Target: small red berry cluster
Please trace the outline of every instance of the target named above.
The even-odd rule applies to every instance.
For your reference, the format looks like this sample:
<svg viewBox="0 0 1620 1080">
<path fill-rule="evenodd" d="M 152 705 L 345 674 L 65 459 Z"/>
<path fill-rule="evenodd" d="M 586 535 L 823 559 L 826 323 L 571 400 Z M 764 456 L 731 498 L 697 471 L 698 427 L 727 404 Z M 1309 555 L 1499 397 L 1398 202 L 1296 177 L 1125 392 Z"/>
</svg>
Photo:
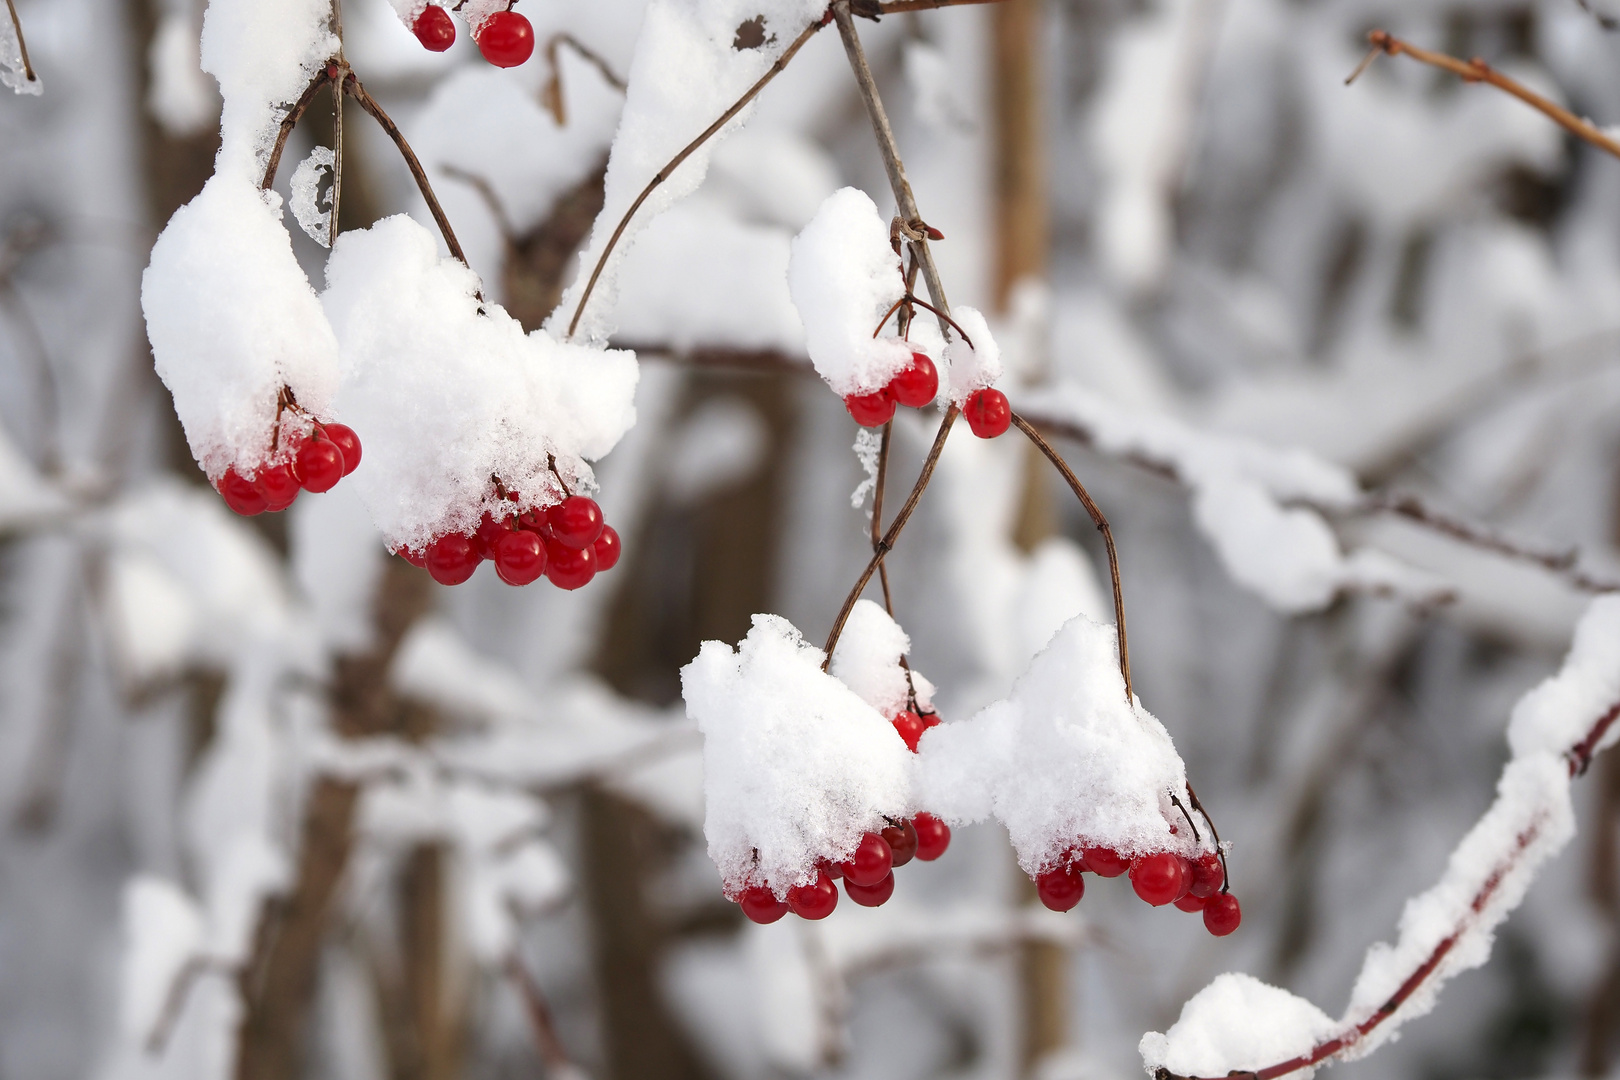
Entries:
<svg viewBox="0 0 1620 1080">
<path fill-rule="evenodd" d="M 746 916 L 755 923 L 772 924 L 790 911 L 807 921 L 827 918 L 836 906 L 839 897 L 834 881 L 842 877 L 849 899 L 864 907 L 882 906 L 892 895 L 894 888 L 894 870 L 916 858 L 926 862 L 938 859 L 948 848 L 951 835 L 949 827 L 931 814 L 919 813 L 907 821 L 892 821 L 879 832 L 865 833 L 848 859 L 839 863 L 822 862 L 812 882 L 789 889 L 786 900 L 778 900 L 771 889 L 760 884 L 745 888 L 736 899 Z"/>
<path fill-rule="evenodd" d="M 471 29 L 473 38 L 485 60 L 497 67 L 508 68 L 524 64 L 534 52 L 535 38 L 531 24 L 524 16 L 509 9 L 496 12 Z M 417 17 L 411 29 L 423 46 L 431 51 L 444 52 L 453 45 L 456 35 L 455 25 L 447 8 L 430 3 Z"/>
<path fill-rule="evenodd" d="M 488 510 L 472 535 L 451 533 L 437 537 L 419 552 L 401 547 L 396 553 L 413 565 L 423 568 L 440 584 L 456 585 L 468 580 L 482 561 L 492 561 L 501 580 L 512 586 L 528 585 L 544 575 L 553 585 L 569 591 L 586 585 L 598 572 L 611 569 L 620 560 L 621 544 L 618 532 L 606 524 L 599 504 L 584 495 L 569 495 L 553 506 L 497 516 Z M 517 493 L 506 493 L 506 500 L 518 501 Z"/>
<path fill-rule="evenodd" d="M 930 357 L 923 353 L 914 351 L 909 365 L 894 376 L 884 388 L 871 393 L 845 396 L 844 402 L 852 417 L 863 427 L 880 427 L 892 418 L 898 405 L 921 409 L 934 401 L 938 393 L 939 381 L 937 369 Z"/>
<path fill-rule="evenodd" d="M 1082 847 L 1065 852 L 1058 865 L 1035 876 L 1038 896 L 1047 908 L 1061 912 L 1075 908 L 1085 893 L 1083 874 L 1086 870 L 1108 879 L 1128 872 L 1133 889 L 1140 898 L 1154 907 L 1170 904 L 1185 912 L 1202 912 L 1205 928 L 1214 936 L 1226 936 L 1237 929 L 1242 919 L 1239 901 L 1227 891 L 1223 862 L 1214 852 L 1204 852 L 1195 861 L 1171 852 L 1157 852 L 1129 859 L 1106 847 Z"/>
<path fill-rule="evenodd" d="M 218 481 L 216 488 L 232 511 L 245 516 L 254 516 L 269 511 L 279 511 L 291 505 L 302 490 L 318 493 L 328 491 L 358 466 L 361 459 L 361 445 L 355 431 L 343 424 L 314 422 L 310 431 L 290 434 L 289 458 L 279 464 L 260 466 L 250 477 L 232 465 Z"/>
</svg>

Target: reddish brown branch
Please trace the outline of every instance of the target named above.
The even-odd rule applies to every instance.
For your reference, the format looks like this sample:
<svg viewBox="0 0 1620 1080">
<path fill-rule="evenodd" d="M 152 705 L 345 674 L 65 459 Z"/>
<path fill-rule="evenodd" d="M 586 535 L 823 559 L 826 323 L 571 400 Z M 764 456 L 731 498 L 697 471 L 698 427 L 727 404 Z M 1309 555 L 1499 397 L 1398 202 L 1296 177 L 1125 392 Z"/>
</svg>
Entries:
<svg viewBox="0 0 1620 1080">
<path fill-rule="evenodd" d="M 1391 56 L 1407 55 L 1419 61 L 1454 74 L 1466 82 L 1484 82 L 1503 90 L 1541 112 L 1576 136 L 1620 158 L 1620 143 L 1603 132 L 1600 128 L 1489 66 L 1484 60 L 1477 57 L 1465 61 L 1447 54 L 1414 46 L 1378 28 L 1368 35 L 1374 51 L 1369 54 L 1369 60 L 1380 51 Z M 1367 60 L 1345 82 L 1353 81 L 1367 65 Z"/>
<path fill-rule="evenodd" d="M 25 77 L 28 82 L 37 82 L 38 78 L 31 64 L 25 38 L 15 6 L 14 0 L 6 0 L 8 11 L 17 40 Z"/>
<path fill-rule="evenodd" d="M 466 266 L 467 259 L 455 236 L 447 217 L 435 195 L 421 163 L 397 126 L 350 72 L 345 80 L 345 90 L 384 130 L 396 145 L 420 191 L 452 255 Z"/>
<path fill-rule="evenodd" d="M 265 173 L 261 183 L 262 190 L 269 190 L 273 185 L 286 144 L 296 125 L 321 89 L 337 78 L 342 70 L 334 63 L 328 63 L 319 70 L 299 98 L 282 118 L 277 135 L 268 158 Z"/>
<path fill-rule="evenodd" d="M 516 954 L 508 958 L 506 966 L 507 973 L 520 992 L 530 1024 L 535 1036 L 536 1046 L 549 1071 L 554 1073 L 571 1065 L 569 1057 L 557 1034 L 548 1003 L 543 992 Z"/>
</svg>

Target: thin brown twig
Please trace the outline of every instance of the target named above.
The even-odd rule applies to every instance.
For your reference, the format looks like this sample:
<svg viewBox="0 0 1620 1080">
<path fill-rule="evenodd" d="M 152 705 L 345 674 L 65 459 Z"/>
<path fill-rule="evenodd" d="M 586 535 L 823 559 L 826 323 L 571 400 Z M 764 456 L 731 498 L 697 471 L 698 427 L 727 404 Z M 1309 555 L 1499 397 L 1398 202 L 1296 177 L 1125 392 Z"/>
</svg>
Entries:
<svg viewBox="0 0 1620 1080">
<path fill-rule="evenodd" d="M 881 531 L 882 511 L 887 469 L 892 439 L 893 417 L 883 425 L 876 476 L 874 480 L 873 505 L 870 526 L 871 544 L 875 555 L 881 543 Z M 893 605 L 886 564 L 880 564 L 879 569 L 880 580 L 886 612 L 893 618 Z"/>
<path fill-rule="evenodd" d="M 1466 61 L 1446 54 L 1417 47 L 1378 28 L 1368 35 L 1373 49 L 1392 56 L 1404 54 L 1424 63 L 1449 72 L 1468 82 L 1486 82 L 1508 93 L 1536 109 L 1576 136 L 1616 157 L 1620 157 L 1620 143 L 1606 134 L 1596 125 L 1497 71 L 1480 58 L 1476 57 Z M 1346 81 L 1353 81 L 1366 67 L 1369 61 L 1365 59 Z"/>
<path fill-rule="evenodd" d="M 522 996 L 526 1012 L 535 1036 L 537 1047 L 549 1070 L 556 1071 L 569 1067 L 571 1062 L 566 1050 L 557 1034 L 549 1006 L 542 990 L 515 953 L 507 958 L 506 970 Z"/>
<path fill-rule="evenodd" d="M 38 78 L 31 64 L 25 38 L 15 6 L 14 0 L 6 0 L 8 11 L 15 33 L 24 70 L 25 79 L 29 82 L 37 82 Z"/>
<path fill-rule="evenodd" d="M 566 336 L 570 339 L 574 335 L 586 306 L 613 250 L 636 213 L 654 190 L 667 180 L 684 161 L 752 101 L 787 65 L 812 36 L 827 24 L 828 18 L 824 17 L 806 27 L 758 80 L 714 122 L 681 150 L 650 180 L 622 216 L 595 265 L 573 313 Z"/>
<path fill-rule="evenodd" d="M 394 122 L 375 100 L 365 90 L 350 71 L 344 80 L 345 89 L 384 130 L 394 142 L 418 187 L 452 255 L 466 266 L 467 259 L 440 204 L 434 193 L 425 171 L 416 155 Z"/>
<path fill-rule="evenodd" d="M 328 249 L 334 244 L 337 236 L 342 187 L 342 173 L 344 152 L 343 107 L 344 94 L 341 83 L 332 83 L 333 133 L 333 175 L 331 193 L 331 205 L 327 243 Z"/>
<path fill-rule="evenodd" d="M 339 76 L 341 70 L 335 63 L 328 63 L 320 68 L 299 98 L 289 109 L 281 120 L 277 135 L 268 158 L 261 188 L 267 191 L 272 187 L 287 142 L 296 125 L 321 89 Z"/>
<path fill-rule="evenodd" d="M 185 962 L 170 982 L 161 1011 L 144 1042 L 144 1053 L 154 1057 L 161 1056 L 182 1015 L 192 987 L 206 974 L 233 975 L 235 968 L 223 961 L 202 957 L 193 957 Z"/>
<path fill-rule="evenodd" d="M 556 52 L 560 45 L 566 45 L 583 59 L 593 65 L 611 86 L 622 92 L 627 89 L 626 81 L 616 73 L 606 59 L 597 52 L 579 41 L 574 35 L 565 32 L 553 35 L 547 42 L 546 50 L 547 60 L 556 71 Z"/>
</svg>

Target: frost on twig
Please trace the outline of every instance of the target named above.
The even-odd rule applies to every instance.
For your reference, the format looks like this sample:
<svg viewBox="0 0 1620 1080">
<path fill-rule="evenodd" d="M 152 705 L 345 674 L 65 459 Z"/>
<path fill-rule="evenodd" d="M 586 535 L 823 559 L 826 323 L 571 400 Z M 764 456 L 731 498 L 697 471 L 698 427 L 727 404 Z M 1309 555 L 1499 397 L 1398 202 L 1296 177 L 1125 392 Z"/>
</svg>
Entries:
<svg viewBox="0 0 1620 1080">
<path fill-rule="evenodd" d="M 851 506 L 860 510 L 876 489 L 882 440 L 881 430 L 861 427 L 857 432 L 853 448 L 856 457 L 863 470 L 865 477 L 851 494 Z"/>
<path fill-rule="evenodd" d="M 9 87 L 18 95 L 37 96 L 43 94 L 43 84 L 30 62 L 13 0 L 6 0 L 7 12 L 4 17 L 0 17 L 0 84 Z"/>
<path fill-rule="evenodd" d="M 304 233 L 323 247 L 329 247 L 332 205 L 332 192 L 330 187 L 318 197 L 317 191 L 324 174 L 333 170 L 335 159 L 333 148 L 317 145 L 295 170 L 290 182 L 290 208 Z"/>
</svg>

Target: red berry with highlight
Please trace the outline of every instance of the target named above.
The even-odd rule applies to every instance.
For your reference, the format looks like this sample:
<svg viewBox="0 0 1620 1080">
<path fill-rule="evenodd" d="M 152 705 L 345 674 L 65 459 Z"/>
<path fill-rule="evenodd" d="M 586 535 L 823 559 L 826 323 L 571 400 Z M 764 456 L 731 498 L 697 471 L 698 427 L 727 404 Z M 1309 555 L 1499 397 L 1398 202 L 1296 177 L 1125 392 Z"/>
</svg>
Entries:
<svg viewBox="0 0 1620 1080">
<path fill-rule="evenodd" d="M 944 822 L 932 815 L 925 812 L 916 815 L 913 819 L 913 824 L 918 837 L 917 858 L 923 861 L 934 861 L 945 853 L 951 840 L 951 830 Z"/>
<path fill-rule="evenodd" d="M 481 53 L 488 62 L 497 67 L 508 68 L 521 65 L 529 59 L 535 47 L 535 40 L 532 26 L 524 16 L 509 10 L 494 13 L 475 29 L 474 38 Z"/>
<path fill-rule="evenodd" d="M 909 366 L 901 371 L 889 384 L 888 392 L 898 404 L 915 408 L 921 408 L 931 403 L 937 395 L 939 382 L 937 370 L 933 362 L 925 353 L 914 352 Z"/>
<path fill-rule="evenodd" d="M 845 878 L 845 890 L 852 901 L 862 906 L 871 907 L 880 906 L 892 896 L 895 884 L 894 876 L 891 871 L 875 884 L 865 887 Z"/>
<path fill-rule="evenodd" d="M 622 550 L 622 544 L 618 533 L 610 526 L 604 526 L 600 535 L 593 544 L 596 560 L 596 571 L 600 572 L 612 569 L 618 563 Z"/>
<path fill-rule="evenodd" d="M 912 710 L 906 710 L 894 718 L 892 723 L 907 747 L 911 752 L 916 752 L 921 735 L 928 728 L 922 717 Z"/>
<path fill-rule="evenodd" d="M 527 585 L 538 579 L 546 569 L 546 555 L 540 538 L 531 532 L 519 530 L 504 531 L 494 545 L 492 559 L 495 564 L 497 574 L 503 582 L 515 586 Z"/>
<path fill-rule="evenodd" d="M 775 923 L 789 911 L 789 905 L 777 899 L 771 890 L 762 886 L 751 886 L 743 891 L 737 900 L 744 913 L 751 921 L 761 924 Z"/>
<path fill-rule="evenodd" d="M 864 834 L 851 857 L 839 865 L 845 879 L 857 885 L 869 887 L 877 885 L 892 867 L 892 853 L 888 844 L 876 833 L 869 832 Z"/>
<path fill-rule="evenodd" d="M 999 390 L 988 388 L 976 392 L 969 397 L 963 409 L 963 413 L 973 433 L 980 438 L 988 439 L 998 437 L 1009 429 L 1011 418 L 1011 409 L 1007 397 Z"/>
<path fill-rule="evenodd" d="M 565 590 L 577 589 L 588 583 L 596 573 L 595 552 L 593 547 L 575 548 L 549 538 L 544 541 L 546 558 L 545 575 L 552 584 Z"/>
<path fill-rule="evenodd" d="M 880 835 L 891 850 L 891 863 L 893 867 L 903 866 L 915 856 L 918 845 L 918 837 L 914 826 L 909 822 L 904 822 L 899 826 L 889 826 L 883 829 Z"/>
<path fill-rule="evenodd" d="M 605 527 L 603 516 L 599 506 L 595 501 L 585 496 L 574 495 L 566 498 L 546 511 L 546 519 L 557 541 L 570 547 L 581 549 L 591 547 L 601 535 Z"/>
<path fill-rule="evenodd" d="M 428 547 L 426 554 L 426 568 L 434 580 L 444 585 L 456 585 L 464 582 L 470 578 L 481 560 L 470 537 L 460 534 L 450 534 L 439 538 Z"/>
<path fill-rule="evenodd" d="M 260 494 L 264 496 L 269 511 L 278 511 L 291 505 L 298 495 L 301 489 L 297 478 L 288 464 L 282 464 L 261 469 L 255 480 L 255 485 Z"/>
<path fill-rule="evenodd" d="M 1203 918 L 1207 930 L 1214 936 L 1225 936 L 1236 930 L 1241 922 L 1241 910 L 1238 900 L 1229 893 L 1222 893 L 1211 897 L 1206 901 L 1203 911 Z"/>
<path fill-rule="evenodd" d="M 1130 867 L 1130 861 L 1111 849 L 1105 848 L 1085 848 L 1082 855 L 1082 861 L 1087 869 L 1103 878 L 1113 878 L 1124 874 Z"/>
<path fill-rule="evenodd" d="M 481 559 L 493 559 L 495 545 L 508 530 L 505 522 L 496 521 L 492 514 L 486 511 L 483 515 L 473 537 L 475 550 Z"/>
<path fill-rule="evenodd" d="M 817 920 L 827 917 L 836 908 L 838 892 L 831 878 L 824 872 L 819 872 L 815 881 L 807 885 L 796 886 L 788 891 L 787 906 L 796 914 L 807 920 Z"/>
<path fill-rule="evenodd" d="M 847 409 L 856 422 L 863 427 L 879 427 L 886 423 L 893 417 L 895 410 L 895 403 L 885 389 L 873 393 L 847 396 L 843 399 Z"/>
<path fill-rule="evenodd" d="M 231 468 L 226 471 L 218 486 L 218 490 L 230 509 L 242 516 L 255 516 L 268 510 L 268 501 L 252 481 L 248 480 Z"/>
<path fill-rule="evenodd" d="M 362 453 L 360 441 L 356 433 L 347 425 L 333 423 L 323 425 L 322 429 L 327 438 L 335 444 L 342 453 L 344 462 L 344 476 L 351 474 L 360 464 Z"/>
<path fill-rule="evenodd" d="M 1173 853 L 1160 852 L 1140 857 L 1133 862 L 1129 872 L 1131 883 L 1138 896 L 1151 905 L 1162 906 L 1172 903 L 1186 894 L 1188 882 L 1184 869 L 1185 860 Z"/>
<path fill-rule="evenodd" d="M 337 484 L 344 474 L 344 461 L 340 449 L 329 440 L 308 440 L 299 449 L 295 458 L 295 475 L 304 489 L 316 493 L 328 491 Z"/>
<path fill-rule="evenodd" d="M 1207 898 L 1218 892 L 1225 883 L 1225 871 L 1219 857 L 1213 853 L 1203 853 L 1193 864 L 1193 880 L 1189 891 L 1192 896 Z"/>
<path fill-rule="evenodd" d="M 1085 885 L 1080 866 L 1072 864 L 1047 870 L 1036 877 L 1037 894 L 1043 905 L 1054 911 L 1065 912 L 1075 907 L 1083 898 Z"/>
<path fill-rule="evenodd" d="M 1202 911 L 1208 902 L 1208 898 L 1195 895 L 1190 892 L 1174 902 L 1174 906 L 1181 911 L 1192 913 Z"/>
<path fill-rule="evenodd" d="M 430 51 L 443 52 L 449 49 L 454 43 L 456 34 L 454 22 L 447 11 L 442 7 L 430 4 L 420 14 L 412 27 L 413 32 L 421 44 Z"/>
</svg>

